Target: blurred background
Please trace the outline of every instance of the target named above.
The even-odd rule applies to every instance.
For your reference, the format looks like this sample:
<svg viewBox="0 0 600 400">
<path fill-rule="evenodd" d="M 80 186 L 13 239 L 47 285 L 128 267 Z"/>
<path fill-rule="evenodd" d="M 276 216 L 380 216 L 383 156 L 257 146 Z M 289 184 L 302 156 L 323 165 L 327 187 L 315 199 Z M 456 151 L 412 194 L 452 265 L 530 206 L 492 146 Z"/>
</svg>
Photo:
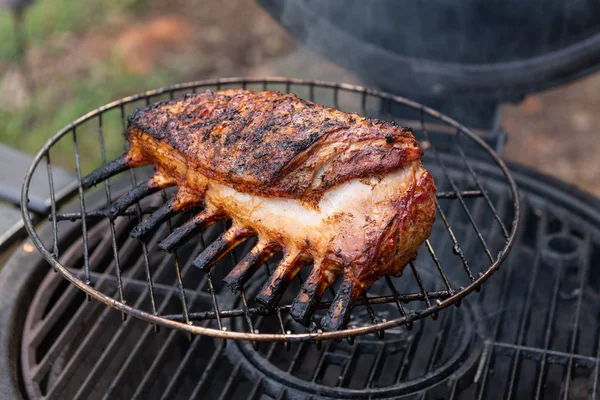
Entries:
<svg viewBox="0 0 600 400">
<path fill-rule="evenodd" d="M 265 10 L 251 0 L 204 0 L 200 2 L 185 0 L 39 0 L 22 7 L 28 1 L 0 0 L 0 143 L 30 153 L 36 152 L 50 136 L 74 119 L 99 106 L 127 95 L 174 83 L 215 77 L 276 75 L 369 84 L 306 48 L 275 21 Z M 504 104 L 500 110 L 500 122 L 508 137 L 505 157 L 561 178 L 600 196 L 600 163 L 595 158 L 600 152 L 600 142 L 597 137 L 600 124 L 600 73 L 549 90 L 527 96 L 516 104 Z M 83 137 L 82 150 L 84 163 L 97 164 L 94 138 L 87 143 Z M 55 157 L 55 162 L 60 164 L 60 157 Z"/>
</svg>

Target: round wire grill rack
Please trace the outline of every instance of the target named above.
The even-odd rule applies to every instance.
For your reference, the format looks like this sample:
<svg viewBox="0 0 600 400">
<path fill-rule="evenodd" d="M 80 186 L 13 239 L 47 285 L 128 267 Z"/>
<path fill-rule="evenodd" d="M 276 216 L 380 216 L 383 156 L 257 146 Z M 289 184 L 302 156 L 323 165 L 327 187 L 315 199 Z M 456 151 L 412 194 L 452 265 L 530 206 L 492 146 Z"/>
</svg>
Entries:
<svg viewBox="0 0 600 400">
<path fill-rule="evenodd" d="M 53 268 L 86 294 L 122 312 L 124 320 L 128 314 L 154 324 L 223 339 L 282 342 L 349 338 L 370 333 L 383 337 L 384 332 L 403 325 L 410 329 L 414 321 L 429 316 L 436 318 L 439 311 L 453 304 L 459 306 L 466 295 L 477 290 L 498 269 L 513 244 L 519 222 L 519 201 L 516 185 L 504 163 L 482 139 L 461 124 L 433 110 L 404 98 L 358 86 L 318 81 L 282 78 L 228 78 L 187 83 L 145 92 L 110 103 L 79 118 L 53 136 L 37 154 L 25 177 L 22 190 L 22 212 L 26 228 L 34 244 Z M 196 255 L 216 236 L 214 226 L 201 233 L 196 247 L 181 249 L 171 254 L 159 252 L 156 247 L 157 238 L 169 233 L 180 219 L 176 217 L 162 225 L 148 243 L 123 237 L 119 232 L 131 229 L 131 221 L 139 221 L 167 199 L 167 192 L 163 191 L 133 205 L 114 220 L 97 211 L 86 209 L 87 190 L 82 187 L 81 177 L 121 152 L 127 144 L 122 136 L 126 123 L 126 117 L 133 109 L 159 100 L 176 98 L 192 92 L 233 88 L 293 92 L 301 97 L 348 112 L 395 121 L 411 127 L 425 151 L 424 164 L 434 176 L 438 189 L 436 205 L 438 215 L 432 236 L 422 247 L 417 260 L 409 265 L 405 274 L 414 277 L 382 278 L 357 300 L 349 326 L 342 330 L 324 332 L 313 322 L 308 328 L 296 323 L 287 316 L 290 306 L 284 297 L 272 313 L 253 305 L 251 294 L 257 275 L 236 296 L 221 284 L 216 273 L 203 274 L 192 287 L 190 273 L 194 273 L 189 254 Z M 26 206 L 33 174 L 46 174 L 50 192 L 48 212 L 53 229 L 52 243 L 43 243 Z M 73 160 L 60 159 L 61 166 L 72 169 L 77 179 L 61 192 L 54 189 L 51 155 L 60 148 L 73 150 Z M 77 255 L 70 246 L 68 256 L 78 260 L 78 266 L 67 266 L 59 245 L 62 232 L 68 231 L 62 225 L 80 223 L 81 235 Z M 510 188 L 511 202 L 496 202 L 492 179 L 503 181 Z M 110 205 L 118 191 L 116 182 L 124 183 L 122 178 L 104 181 L 106 204 Z M 146 294 L 131 304 L 126 298 L 127 285 L 145 286 Z M 110 241 L 101 258 L 96 250 L 99 238 L 110 234 Z M 143 170 L 130 170 L 123 173 L 134 188 Z M 174 295 L 179 299 L 180 311 L 172 312 L 165 305 Z M 247 244 L 230 253 L 233 263 L 251 247 Z M 163 270 L 174 270 L 174 280 L 168 285 L 160 276 Z M 112 278 L 116 285 L 105 289 L 99 282 Z M 81 157 L 99 160 L 96 164 L 87 168 Z M 438 248 L 451 248 L 451 257 L 440 256 Z M 330 303 L 325 295 L 316 310 L 326 309 Z M 63 212 L 71 200 L 76 200 L 70 207 L 77 207 L 79 212 Z M 109 262 L 111 266 L 99 272 L 95 264 Z M 261 276 L 266 277 L 270 272 L 267 262 Z M 294 279 L 302 281 L 302 273 Z M 497 197 L 507 198 L 506 192 Z M 119 133 L 122 139 L 114 140 Z M 232 323 L 238 319 L 244 323 Z"/>
</svg>

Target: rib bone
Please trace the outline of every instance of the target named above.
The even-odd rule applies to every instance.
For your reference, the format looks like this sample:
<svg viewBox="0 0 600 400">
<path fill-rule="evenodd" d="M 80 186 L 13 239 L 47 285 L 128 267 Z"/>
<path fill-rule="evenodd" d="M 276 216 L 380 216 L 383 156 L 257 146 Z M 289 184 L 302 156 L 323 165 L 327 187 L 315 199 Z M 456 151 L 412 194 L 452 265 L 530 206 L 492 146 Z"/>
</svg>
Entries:
<svg viewBox="0 0 600 400">
<path fill-rule="evenodd" d="M 137 202 L 141 199 L 168 187 L 176 185 L 176 181 L 158 172 L 154 176 L 126 193 L 114 202 L 104 211 L 109 218 L 113 219 L 129 207 Z"/>
<path fill-rule="evenodd" d="M 276 243 L 258 242 L 253 248 L 233 269 L 223 280 L 232 291 L 237 292 L 242 289 L 245 284 L 258 269 L 262 265 L 278 251 L 280 250 L 280 246 Z"/>
<path fill-rule="evenodd" d="M 90 188 L 98 183 L 130 168 L 152 164 L 152 160 L 149 159 L 138 149 L 134 147 L 127 152 L 92 172 L 82 179 L 82 186 L 85 188 Z"/>
<path fill-rule="evenodd" d="M 97 169 L 82 179 L 82 186 L 85 188 L 89 188 L 104 180 L 108 179 L 108 178 L 126 170 L 131 167 L 131 158 L 129 154 L 130 153 L 126 153 Z"/>
<path fill-rule="evenodd" d="M 348 322 L 351 316 L 352 307 L 354 302 L 363 291 L 363 287 L 357 283 L 353 278 L 346 278 L 342 283 L 326 315 L 322 318 L 321 323 L 322 328 L 327 331 L 330 331 L 342 329 Z"/>
<path fill-rule="evenodd" d="M 307 325 L 313 313 L 316 306 L 326 289 L 330 287 L 334 282 L 336 277 L 340 270 L 333 267 L 328 267 L 320 263 L 316 263 L 311 273 L 302 286 L 301 290 L 293 302 L 290 311 L 290 316 L 303 325 Z"/>
<path fill-rule="evenodd" d="M 147 218 L 139 224 L 130 232 L 130 236 L 137 239 L 143 239 L 156 227 L 179 212 L 187 210 L 202 204 L 203 197 L 197 195 L 197 193 L 191 193 L 184 188 L 180 188 L 176 195 L 172 197 L 164 204 Z"/>
<path fill-rule="evenodd" d="M 212 208 L 207 208 L 189 220 L 184 224 L 177 228 L 168 236 L 158 244 L 161 249 L 168 252 L 173 252 L 184 244 L 201 230 L 212 225 L 225 217 L 221 212 Z"/>
<path fill-rule="evenodd" d="M 267 309 L 272 309 L 279 301 L 288 286 L 300 269 L 312 262 L 311 257 L 303 253 L 290 253 L 285 255 L 283 259 L 275 269 L 256 297 L 256 301 L 262 305 Z"/>
<path fill-rule="evenodd" d="M 234 226 L 222 234 L 212 243 L 192 262 L 194 266 L 203 270 L 208 271 L 215 264 L 226 254 L 239 244 L 254 234 L 254 232 L 250 229 Z"/>
</svg>

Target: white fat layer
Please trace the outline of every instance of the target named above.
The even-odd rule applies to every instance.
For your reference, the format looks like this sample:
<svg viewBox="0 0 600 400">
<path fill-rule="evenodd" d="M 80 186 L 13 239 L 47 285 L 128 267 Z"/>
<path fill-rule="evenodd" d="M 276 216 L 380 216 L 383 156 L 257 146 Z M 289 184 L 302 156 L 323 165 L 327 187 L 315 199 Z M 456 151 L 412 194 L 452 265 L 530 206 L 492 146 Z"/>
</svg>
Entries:
<svg viewBox="0 0 600 400">
<path fill-rule="evenodd" d="M 399 197 L 405 191 L 409 176 L 414 170 L 410 165 L 384 175 L 381 180 L 374 178 L 365 183 L 358 179 L 354 179 L 339 185 L 325 192 L 318 205 L 318 210 L 308 206 L 295 199 L 271 198 L 257 196 L 239 192 L 232 188 L 224 185 L 211 183 L 206 198 L 206 202 L 222 206 L 235 221 L 236 217 L 241 224 L 249 223 L 260 232 L 283 232 L 290 243 L 300 243 L 308 239 L 316 246 L 326 244 L 339 230 L 339 218 L 331 218 L 338 214 L 343 214 L 347 217 L 364 222 L 366 214 L 375 219 L 391 209 L 393 200 Z"/>
</svg>

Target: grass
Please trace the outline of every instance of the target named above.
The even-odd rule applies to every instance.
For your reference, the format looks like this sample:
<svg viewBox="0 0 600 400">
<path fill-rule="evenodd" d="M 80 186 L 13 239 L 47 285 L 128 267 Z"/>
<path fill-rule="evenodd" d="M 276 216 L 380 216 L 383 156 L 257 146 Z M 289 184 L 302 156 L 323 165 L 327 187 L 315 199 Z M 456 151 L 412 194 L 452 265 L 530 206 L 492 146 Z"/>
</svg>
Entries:
<svg viewBox="0 0 600 400">
<path fill-rule="evenodd" d="M 0 141 L 7 145 L 29 153 L 36 153 L 50 137 L 75 119 L 98 107 L 122 97 L 158 86 L 165 85 L 169 80 L 167 75 L 159 71 L 150 76 L 140 76 L 124 72 L 118 65 L 120 64 L 114 60 L 105 64 L 98 64 L 90 76 L 68 79 L 38 88 L 35 95 L 27 106 L 18 111 L 0 111 Z M 85 131 L 78 135 L 78 144 L 82 157 L 82 163 L 84 170 L 100 163 L 100 153 L 98 149 L 98 135 Z M 120 115 L 116 112 L 107 114 L 103 121 L 106 143 L 109 154 L 116 155 L 122 148 L 122 140 L 119 134 L 122 130 Z M 66 167 L 72 167 L 73 150 L 71 140 L 61 140 L 54 149 L 52 154 L 53 162 Z M 97 129 L 96 125 L 90 128 Z"/>
<path fill-rule="evenodd" d="M 36 82 L 35 90 L 28 103 L 23 108 L 16 110 L 0 110 L 0 142 L 12 147 L 32 154 L 38 151 L 51 136 L 75 119 L 100 106 L 128 95 L 174 82 L 173 71 L 155 71 L 148 77 L 126 72 L 117 54 L 106 60 L 98 63 L 89 70 L 79 74 L 55 77 L 49 82 Z M 66 32 L 76 34 L 96 25 L 107 24 L 111 19 L 126 17 L 139 0 L 44 0 L 37 2 L 27 11 L 25 33 L 30 47 L 36 47 L 38 51 L 52 52 L 51 46 L 45 46 L 45 39 Z M 84 172 L 101 163 L 98 147 L 97 124 L 78 131 L 78 143 Z M 12 23 L 8 13 L 0 11 L 0 75 L 3 67 L 14 61 L 17 54 Z M 108 113 L 103 121 L 107 149 L 110 157 L 116 155 L 122 151 L 122 122 L 119 113 Z M 61 141 L 52 149 L 52 163 L 73 169 L 73 147 L 70 139 Z"/>
<path fill-rule="evenodd" d="M 99 24 L 105 23 L 110 19 L 122 17 L 136 5 L 139 0 L 104 0 L 100 1 L 94 0 L 42 0 L 33 2 L 32 6 L 27 9 L 24 28 L 24 34 L 27 41 L 34 45 L 39 44 L 52 35 L 63 32 L 77 32 Z M 18 50 L 16 45 L 14 23 L 10 13 L 3 10 L 0 14 L 0 60 L 14 60 L 18 55 Z"/>
</svg>

